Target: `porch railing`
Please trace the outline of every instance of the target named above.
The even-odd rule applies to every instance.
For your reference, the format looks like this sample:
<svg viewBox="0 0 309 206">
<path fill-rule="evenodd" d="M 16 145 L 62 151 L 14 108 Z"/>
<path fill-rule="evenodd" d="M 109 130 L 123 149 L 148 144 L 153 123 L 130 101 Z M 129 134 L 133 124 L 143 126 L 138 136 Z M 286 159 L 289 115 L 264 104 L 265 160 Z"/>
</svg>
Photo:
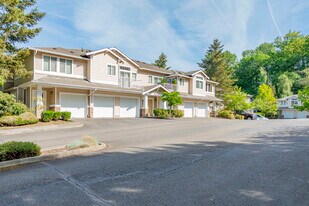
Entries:
<svg viewBox="0 0 309 206">
<path fill-rule="evenodd" d="M 142 88 L 141 81 L 142 80 L 135 80 L 131 78 L 119 78 L 119 85 L 120 87 L 129 88 L 135 88 L 140 89 Z"/>
<path fill-rule="evenodd" d="M 159 83 L 167 89 L 167 90 L 172 91 L 178 91 L 178 85 L 177 84 L 163 83 Z"/>
</svg>

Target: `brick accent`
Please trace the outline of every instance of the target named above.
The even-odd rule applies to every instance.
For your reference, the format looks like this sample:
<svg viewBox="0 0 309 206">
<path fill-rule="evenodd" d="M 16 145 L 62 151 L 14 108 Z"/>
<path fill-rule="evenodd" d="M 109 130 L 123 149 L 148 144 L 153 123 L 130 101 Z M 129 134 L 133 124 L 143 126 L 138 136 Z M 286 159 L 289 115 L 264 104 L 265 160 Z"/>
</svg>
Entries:
<svg viewBox="0 0 309 206">
<path fill-rule="evenodd" d="M 141 117 L 148 117 L 149 116 L 148 109 L 142 109 L 140 110 L 141 112 L 140 111 Z"/>
<path fill-rule="evenodd" d="M 92 106 L 88 106 L 88 116 L 87 114 L 88 118 L 93 118 L 93 107 Z"/>
</svg>

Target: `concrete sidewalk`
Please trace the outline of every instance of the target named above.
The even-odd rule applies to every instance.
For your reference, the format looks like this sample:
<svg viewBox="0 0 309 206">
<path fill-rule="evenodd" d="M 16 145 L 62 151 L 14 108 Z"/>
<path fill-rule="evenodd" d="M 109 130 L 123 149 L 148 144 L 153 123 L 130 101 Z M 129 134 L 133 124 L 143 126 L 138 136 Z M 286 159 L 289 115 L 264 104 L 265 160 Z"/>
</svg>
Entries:
<svg viewBox="0 0 309 206">
<path fill-rule="evenodd" d="M 2 130 L 0 130 L 0 136 L 3 135 L 13 135 L 20 134 L 37 132 L 46 131 L 58 130 L 75 128 L 82 127 L 83 125 L 83 123 L 79 122 L 65 122 L 61 124 L 42 125 L 25 127 L 25 126 L 10 128 Z"/>
</svg>

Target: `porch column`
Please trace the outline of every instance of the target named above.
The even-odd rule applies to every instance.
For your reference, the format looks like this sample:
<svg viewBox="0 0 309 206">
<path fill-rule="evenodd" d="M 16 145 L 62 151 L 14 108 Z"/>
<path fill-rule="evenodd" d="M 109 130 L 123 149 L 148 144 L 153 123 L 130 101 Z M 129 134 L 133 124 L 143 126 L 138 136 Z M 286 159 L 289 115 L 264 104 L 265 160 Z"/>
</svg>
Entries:
<svg viewBox="0 0 309 206">
<path fill-rule="evenodd" d="M 141 111 L 141 116 L 143 117 L 147 117 L 148 115 L 148 95 L 147 94 L 143 96 L 143 103 Z"/>
<path fill-rule="evenodd" d="M 60 111 L 61 109 L 61 105 L 59 104 L 58 97 L 58 92 L 57 87 L 54 87 L 53 94 L 54 102 L 55 103 L 49 106 L 51 110 L 56 111 Z"/>
<path fill-rule="evenodd" d="M 88 118 L 93 118 L 93 112 L 94 102 L 94 98 L 93 94 L 94 92 L 93 90 L 89 90 L 88 101 Z"/>
<path fill-rule="evenodd" d="M 163 101 L 163 108 L 166 109 L 167 109 L 167 102 L 165 101 Z"/>
<path fill-rule="evenodd" d="M 34 99 L 35 105 L 33 106 L 35 106 L 34 110 L 35 108 L 35 113 L 38 119 L 39 117 L 40 119 L 41 114 L 43 110 L 44 106 L 43 96 L 42 85 L 37 85 L 36 87 L 36 91 Z"/>
</svg>

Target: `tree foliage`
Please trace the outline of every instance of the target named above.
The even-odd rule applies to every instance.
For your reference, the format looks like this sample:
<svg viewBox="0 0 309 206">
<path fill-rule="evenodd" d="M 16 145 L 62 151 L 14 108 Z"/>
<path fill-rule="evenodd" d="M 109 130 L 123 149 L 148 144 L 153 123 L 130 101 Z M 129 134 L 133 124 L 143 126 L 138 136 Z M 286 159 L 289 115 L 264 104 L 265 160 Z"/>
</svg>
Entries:
<svg viewBox="0 0 309 206">
<path fill-rule="evenodd" d="M 278 114 L 277 113 L 278 108 L 276 99 L 274 95 L 273 89 L 269 86 L 265 84 L 263 84 L 259 86 L 258 91 L 256 98 L 253 103 L 257 110 L 261 112 L 262 114 L 263 115 L 267 117 L 274 117 Z"/>
<path fill-rule="evenodd" d="M 175 107 L 181 104 L 182 104 L 182 99 L 179 92 L 164 92 L 162 95 L 162 101 L 168 102 L 167 103 L 170 109 L 170 113 L 173 106 L 174 107 Z"/>
<path fill-rule="evenodd" d="M 301 101 L 302 105 L 298 106 L 294 106 L 297 110 L 302 111 L 308 111 L 309 113 L 309 86 L 308 86 L 302 90 L 298 92 L 298 99 Z"/>
<path fill-rule="evenodd" d="M 247 50 L 242 53 L 242 58 L 236 67 L 234 75 L 237 80 L 236 85 L 242 87 L 248 94 L 257 95 L 257 88 L 261 85 L 265 83 L 274 87 L 276 96 L 278 97 L 282 97 L 292 92 L 296 93 L 301 89 L 309 85 L 308 75 L 307 71 L 309 62 L 309 35 L 303 35 L 299 32 L 291 31 L 285 35 L 283 39 L 278 37 L 271 43 L 264 43 L 253 50 Z"/>
<path fill-rule="evenodd" d="M 197 64 L 204 69 L 206 74 L 214 81 L 218 82 L 219 84 L 217 88 L 218 88 L 217 94 L 220 98 L 221 97 L 227 92 L 231 91 L 233 87 L 232 87 L 234 82 L 233 75 L 234 65 L 235 67 L 236 61 L 236 56 L 231 53 L 227 51 L 223 52 L 223 47 L 224 47 L 218 39 L 215 39 L 207 51 L 204 58 L 200 61 L 202 62 Z"/>
<path fill-rule="evenodd" d="M 167 68 L 167 56 L 162 52 L 158 58 L 157 61 L 156 59 L 154 64 L 155 65 L 161 68 Z"/>
<path fill-rule="evenodd" d="M 225 94 L 223 100 L 224 98 L 224 104 L 226 108 L 227 109 L 231 111 L 238 111 L 245 110 L 251 108 L 251 104 L 247 101 L 247 94 L 243 92 L 242 91 L 240 87 L 235 86 L 231 92 Z"/>
<path fill-rule="evenodd" d="M 24 0 L 20 1 L 16 0 L 0 0 L 0 7 L 1 10 L 0 15 L 0 84 L 2 84 L 9 78 L 13 78 L 17 76 L 23 77 L 29 75 L 29 72 L 25 69 L 24 62 L 25 57 L 29 56 L 29 51 L 26 49 L 21 49 L 16 46 L 17 43 L 25 43 L 36 36 L 41 30 L 41 28 L 36 27 L 37 23 L 44 17 L 44 13 L 39 12 L 37 8 L 33 8 L 37 2 L 34 0 Z"/>
</svg>

